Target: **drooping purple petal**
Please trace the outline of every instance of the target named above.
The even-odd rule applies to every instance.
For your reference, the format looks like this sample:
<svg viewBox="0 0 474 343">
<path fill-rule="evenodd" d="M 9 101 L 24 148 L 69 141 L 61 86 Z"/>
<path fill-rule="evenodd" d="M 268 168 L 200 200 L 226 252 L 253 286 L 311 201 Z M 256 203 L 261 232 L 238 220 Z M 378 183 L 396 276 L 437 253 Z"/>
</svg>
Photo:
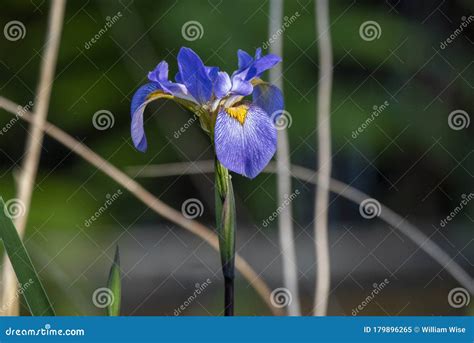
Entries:
<svg viewBox="0 0 474 343">
<path fill-rule="evenodd" d="M 253 103 L 260 107 L 271 117 L 273 121 L 277 119 L 282 113 L 284 108 L 284 99 L 281 90 L 277 87 L 268 83 L 263 83 L 255 86 L 253 92 Z"/>
<path fill-rule="evenodd" d="M 277 140 L 277 132 L 268 115 L 259 107 L 253 104 L 249 106 L 243 125 L 236 119 L 232 117 L 223 109 L 219 112 L 216 120 L 215 131 L 215 148 L 217 157 L 222 164 L 230 170 L 250 178 L 257 176 L 265 167 L 271 159 L 276 150 Z"/>
<path fill-rule="evenodd" d="M 202 61 L 195 52 L 188 48 L 181 48 L 178 54 L 178 59 L 179 75 L 179 79 L 184 84 L 191 95 L 200 103 L 206 103 L 211 99 L 213 86 L 210 78 Z"/>
<path fill-rule="evenodd" d="M 144 130 L 143 123 L 143 115 L 147 102 L 148 104 L 147 98 L 150 94 L 161 89 L 157 83 L 149 83 L 142 86 L 137 90 L 133 96 L 131 103 L 131 134 L 132 140 L 137 150 L 142 152 L 146 151 L 147 147 L 147 142 Z"/>
</svg>

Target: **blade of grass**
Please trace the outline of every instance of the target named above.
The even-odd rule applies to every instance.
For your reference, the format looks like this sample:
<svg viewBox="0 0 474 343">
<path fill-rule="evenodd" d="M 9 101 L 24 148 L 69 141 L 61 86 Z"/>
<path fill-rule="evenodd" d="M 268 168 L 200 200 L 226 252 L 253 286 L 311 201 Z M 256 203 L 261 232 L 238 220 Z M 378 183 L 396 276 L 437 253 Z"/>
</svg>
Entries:
<svg viewBox="0 0 474 343">
<path fill-rule="evenodd" d="M 15 219 L 15 225 L 19 233 L 20 237 L 23 237 L 26 229 L 27 220 L 37 172 L 41 155 L 44 133 L 41 128 L 46 121 L 52 89 L 62 30 L 65 7 L 66 0 L 55 0 L 51 2 L 46 41 L 42 49 L 40 75 L 39 81 L 34 103 L 34 124 L 30 125 L 25 146 L 25 152 L 18 179 L 17 197 L 24 206 L 24 215 Z M 17 299 L 15 295 L 18 291 L 17 284 L 12 268 L 8 260 L 4 258 L 2 274 L 2 278 L 3 288 L 1 296 L 2 306 L 11 299 Z M 19 315 L 19 303 L 14 300 L 6 312 L 2 310 L 0 314 L 4 315 L 15 316 Z"/>
<path fill-rule="evenodd" d="M 120 269 L 120 265 L 119 248 L 117 245 L 115 253 L 114 261 L 110 270 L 108 282 L 108 287 L 113 295 L 113 300 L 110 304 L 107 309 L 109 316 L 120 316 L 121 294 L 121 286 Z"/>
<path fill-rule="evenodd" d="M 26 250 L 13 223 L 2 199 L 0 197 L 0 237 L 2 240 L 7 254 L 10 260 L 20 285 L 20 287 L 15 296 L 2 306 L 7 306 L 15 303 L 20 294 L 22 294 L 32 315 L 35 316 L 54 316 L 55 314 L 36 271 Z"/>
</svg>

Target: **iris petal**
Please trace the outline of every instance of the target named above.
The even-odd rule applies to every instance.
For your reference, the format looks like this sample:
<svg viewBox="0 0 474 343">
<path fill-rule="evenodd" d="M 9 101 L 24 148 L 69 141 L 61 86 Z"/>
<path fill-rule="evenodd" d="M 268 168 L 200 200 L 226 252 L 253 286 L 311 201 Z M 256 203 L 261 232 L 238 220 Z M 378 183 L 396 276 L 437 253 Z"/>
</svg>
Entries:
<svg viewBox="0 0 474 343">
<path fill-rule="evenodd" d="M 253 92 L 253 101 L 256 105 L 260 107 L 274 120 L 283 112 L 284 106 L 284 99 L 281 90 L 277 87 L 268 83 L 262 83 L 255 86 Z"/>
<path fill-rule="evenodd" d="M 272 54 L 269 54 L 257 59 L 254 61 L 253 66 L 256 70 L 256 75 L 259 76 L 265 71 L 272 68 L 274 66 L 280 62 L 281 62 L 281 58 L 276 55 Z"/>
<path fill-rule="evenodd" d="M 218 75 L 219 71 L 219 67 L 205 66 L 205 69 L 208 76 L 211 81 L 212 85 L 213 84 L 216 82 Z"/>
<path fill-rule="evenodd" d="M 175 76 L 175 80 L 178 84 L 179 83 L 183 84 L 182 78 L 180 72 L 177 72 Z"/>
<path fill-rule="evenodd" d="M 147 105 L 153 101 L 160 99 L 171 99 L 189 108 L 195 106 L 193 102 L 178 99 L 172 95 L 164 92 L 158 83 L 149 83 L 140 87 L 135 93 L 132 99 L 131 106 L 131 132 L 132 140 L 136 149 L 142 152 L 146 151 L 147 147 L 147 141 L 144 130 L 143 120 L 144 111 Z"/>
<path fill-rule="evenodd" d="M 179 98 L 197 103 L 197 102 L 189 93 L 185 85 L 179 83 L 175 83 L 168 80 L 168 65 L 166 61 L 163 61 L 158 64 L 154 70 L 148 73 L 148 79 L 154 83 L 156 83 L 160 89 L 174 96 Z"/>
<path fill-rule="evenodd" d="M 214 86 L 214 92 L 216 96 L 218 99 L 222 98 L 228 94 L 231 89 L 232 85 L 229 75 L 225 72 L 219 72 Z"/>
<path fill-rule="evenodd" d="M 158 83 L 149 83 L 142 86 L 137 90 L 133 96 L 131 103 L 131 132 L 132 140 L 137 150 L 144 152 L 147 148 L 147 142 L 143 126 L 143 113 L 147 103 L 147 97 L 152 93 L 160 89 Z"/>
<path fill-rule="evenodd" d="M 178 58 L 179 74 L 178 78 L 184 84 L 191 95 L 200 103 L 206 103 L 211 99 L 212 93 L 212 83 L 207 71 L 202 61 L 195 52 L 188 48 L 181 48 L 178 54 Z"/>
<path fill-rule="evenodd" d="M 238 76 L 233 76 L 232 79 L 232 86 L 231 90 L 232 94 L 240 95 L 242 96 L 246 96 L 251 94 L 253 90 L 253 86 L 250 81 L 247 80 Z"/>
<path fill-rule="evenodd" d="M 262 57 L 262 52 L 261 48 L 257 48 L 254 59 L 249 54 L 242 50 L 238 50 L 238 70 L 232 76 L 237 76 L 244 80 L 249 81 L 255 77 L 257 77 L 267 70 L 270 69 L 278 63 L 281 62 L 281 58 L 273 54 L 269 54 Z"/>
<path fill-rule="evenodd" d="M 243 50 L 241 50 L 239 49 L 237 53 L 238 55 L 238 68 L 240 69 L 244 69 L 248 67 L 253 61 L 253 57 Z"/>
<path fill-rule="evenodd" d="M 277 132 L 268 114 L 262 109 L 255 105 L 250 105 L 243 124 L 237 120 L 228 115 L 224 108 L 218 114 L 215 127 L 215 148 L 217 157 L 222 164 L 230 170 L 250 178 L 256 177 L 265 167 L 271 159 L 276 150 L 277 140 Z"/>
<path fill-rule="evenodd" d="M 179 98 L 197 103 L 197 102 L 189 93 L 187 89 L 183 84 L 171 82 L 172 81 L 164 81 L 160 83 L 161 88 L 165 91 L 178 98 Z"/>
<path fill-rule="evenodd" d="M 168 65 L 166 61 L 163 61 L 158 64 L 154 70 L 148 73 L 148 79 L 153 82 L 159 82 L 163 81 L 168 80 Z"/>
</svg>

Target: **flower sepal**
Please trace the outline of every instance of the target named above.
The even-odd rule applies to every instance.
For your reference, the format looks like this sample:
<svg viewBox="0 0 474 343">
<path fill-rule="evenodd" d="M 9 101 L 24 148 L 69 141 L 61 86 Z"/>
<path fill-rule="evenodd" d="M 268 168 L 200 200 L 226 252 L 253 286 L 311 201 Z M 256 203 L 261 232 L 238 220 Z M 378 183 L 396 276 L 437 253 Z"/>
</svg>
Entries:
<svg viewBox="0 0 474 343">
<path fill-rule="evenodd" d="M 153 83 L 148 83 L 141 87 L 133 96 L 131 104 L 131 135 L 133 143 L 138 150 L 142 152 L 146 151 L 147 147 L 147 142 L 144 130 L 143 120 L 144 122 L 144 112 L 146 108 L 151 102 L 162 99 L 165 100 L 171 100 L 181 105 L 194 113 L 199 113 L 200 106 L 191 101 L 174 96 L 159 89 L 157 85 Z"/>
</svg>

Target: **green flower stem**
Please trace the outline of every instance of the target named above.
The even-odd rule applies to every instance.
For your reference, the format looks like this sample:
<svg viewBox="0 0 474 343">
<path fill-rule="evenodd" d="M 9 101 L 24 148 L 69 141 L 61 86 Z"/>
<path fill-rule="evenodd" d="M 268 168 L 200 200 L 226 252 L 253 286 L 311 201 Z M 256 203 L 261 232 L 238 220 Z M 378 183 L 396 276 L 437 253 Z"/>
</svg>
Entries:
<svg viewBox="0 0 474 343">
<path fill-rule="evenodd" d="M 215 195 L 216 217 L 216 222 L 218 233 L 222 267 L 225 285 L 224 290 L 225 312 L 225 316 L 234 316 L 234 289 L 235 267 L 235 239 L 236 213 L 234 196 L 231 179 L 229 171 L 215 158 Z"/>
</svg>

